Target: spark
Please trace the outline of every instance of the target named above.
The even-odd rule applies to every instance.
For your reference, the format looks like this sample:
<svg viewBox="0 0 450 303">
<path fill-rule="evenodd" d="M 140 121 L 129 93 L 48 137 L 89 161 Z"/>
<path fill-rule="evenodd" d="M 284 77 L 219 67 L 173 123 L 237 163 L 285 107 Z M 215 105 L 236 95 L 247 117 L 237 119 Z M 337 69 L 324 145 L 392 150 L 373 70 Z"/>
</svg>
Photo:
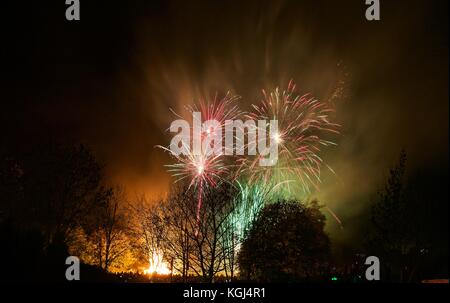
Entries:
<svg viewBox="0 0 450 303">
<path fill-rule="evenodd" d="M 317 189 L 321 181 L 321 169 L 324 164 L 321 153 L 324 148 L 336 145 L 336 143 L 327 138 L 339 134 L 340 125 L 330 121 L 334 110 L 326 103 L 321 102 L 308 94 L 296 95 L 296 86 L 291 80 L 286 90 L 280 91 L 278 87 L 273 91 L 268 93 L 263 89 L 263 99 L 260 104 L 252 106 L 253 110 L 246 117 L 255 120 L 278 120 L 278 132 L 271 137 L 278 145 L 278 160 L 274 166 L 258 166 L 259 157 L 242 157 L 239 161 L 240 165 L 239 172 L 248 174 L 250 183 L 262 181 L 266 183 L 281 184 L 286 186 L 279 186 L 279 190 L 291 194 L 294 188 L 299 188 L 302 193 L 309 194 L 312 188 Z"/>
<path fill-rule="evenodd" d="M 282 138 L 280 134 L 279 133 L 275 133 L 273 136 L 273 138 L 277 144 L 280 144 L 282 142 Z"/>
<path fill-rule="evenodd" d="M 156 146 L 168 152 L 175 159 L 175 163 L 167 165 L 168 171 L 176 179 L 175 183 L 184 180 L 188 180 L 188 189 L 192 188 L 197 191 L 197 221 L 201 220 L 200 215 L 202 204 L 203 191 L 207 187 L 215 187 L 220 181 L 229 182 L 225 177 L 230 175 L 230 169 L 232 166 L 225 161 L 223 153 L 216 154 L 214 153 L 208 153 L 203 149 L 204 143 L 208 137 L 216 132 L 215 127 L 210 127 L 202 131 L 200 135 L 202 149 L 200 154 L 195 154 L 188 144 L 184 143 L 181 148 L 185 151 L 180 155 L 173 153 L 169 148 L 162 146 Z M 190 112 L 200 112 L 203 120 L 215 120 L 219 122 L 218 128 L 223 130 L 227 120 L 234 120 L 240 116 L 241 112 L 234 103 L 239 98 L 228 92 L 223 99 L 218 99 L 217 93 L 212 102 L 207 102 L 201 101 L 199 106 L 185 107 Z"/>
</svg>

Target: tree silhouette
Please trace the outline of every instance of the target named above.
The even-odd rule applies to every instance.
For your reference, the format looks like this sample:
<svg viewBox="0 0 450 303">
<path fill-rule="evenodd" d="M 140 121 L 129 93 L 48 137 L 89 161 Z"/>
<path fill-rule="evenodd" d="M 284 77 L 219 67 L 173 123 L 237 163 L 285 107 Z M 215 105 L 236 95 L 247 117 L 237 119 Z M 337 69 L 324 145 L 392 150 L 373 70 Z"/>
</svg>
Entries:
<svg viewBox="0 0 450 303">
<path fill-rule="evenodd" d="M 11 271 L 20 269 L 21 264 L 26 264 L 27 277 L 36 276 L 44 280 L 65 267 L 64 260 L 68 253 L 67 246 L 74 231 L 81 226 L 83 221 L 91 211 L 95 203 L 95 198 L 102 175 L 102 168 L 88 149 L 83 146 L 65 146 L 54 144 L 43 144 L 18 151 L 11 150 L 3 151 L 0 160 L 0 222 L 2 226 L 1 241 L 5 248 L 2 253 L 2 259 L 11 260 Z M 53 278 L 64 277 L 63 275 L 53 275 Z M 18 241 L 12 239 L 26 239 L 30 240 Z M 23 279 L 23 274 L 21 270 L 19 278 Z M 15 257 L 8 259 L 7 255 Z"/>
<path fill-rule="evenodd" d="M 47 245 L 55 239 L 67 240 L 70 234 L 80 223 L 85 216 L 91 209 L 94 204 L 95 194 L 99 186 L 101 175 L 101 168 L 90 151 L 83 146 L 77 146 L 41 145 L 15 157 L 12 164 L 18 176 L 18 186 L 16 194 L 9 202 L 13 204 L 10 215 L 22 226 L 39 229 L 44 234 Z"/>
<path fill-rule="evenodd" d="M 389 273 L 390 269 L 387 265 L 392 264 L 400 265 L 405 260 L 404 259 L 414 246 L 414 236 L 411 232 L 411 222 L 407 216 L 407 201 L 404 193 L 405 187 L 404 182 L 407 157 L 405 151 L 402 150 L 397 164 L 390 169 L 390 173 L 384 189 L 379 191 L 378 197 L 373 206 L 371 216 L 372 227 L 370 231 L 368 244 L 371 254 L 375 254 L 383 260 L 383 265 L 386 269 L 385 273 Z"/>
<path fill-rule="evenodd" d="M 190 272 L 207 282 L 212 282 L 215 276 L 235 261 L 226 258 L 233 258 L 235 254 L 230 254 L 230 249 L 235 249 L 230 246 L 230 229 L 236 228 L 230 224 L 228 218 L 235 208 L 237 202 L 236 197 L 236 188 L 225 182 L 204 189 L 202 196 L 202 204 L 197 218 L 198 197 L 197 192 L 194 188 L 189 189 L 185 186 L 176 187 L 167 200 L 160 205 L 161 219 L 165 227 L 164 250 L 167 261 L 171 262 L 175 270 L 181 273 L 184 281 Z"/>
<path fill-rule="evenodd" d="M 125 201 L 125 194 L 122 188 L 118 187 L 101 187 L 98 191 L 95 199 L 96 203 L 83 221 L 82 228 L 78 230 L 74 235 L 74 240 L 71 245 L 80 255 L 85 262 L 96 265 L 107 272 L 113 265 L 120 263 L 121 259 L 129 248 L 129 225 L 127 213 L 124 207 Z"/>
<path fill-rule="evenodd" d="M 330 252 L 330 244 L 328 236 L 324 233 L 325 217 L 320 211 L 317 202 L 313 202 L 308 207 L 296 201 L 280 201 L 265 206 L 249 231 L 242 245 L 238 258 L 241 275 L 244 279 L 268 282 L 305 280 L 318 278 L 327 267 L 327 263 Z"/>
<path fill-rule="evenodd" d="M 131 226 L 129 226 L 131 236 L 133 240 L 131 245 L 138 258 L 146 263 L 149 261 L 158 266 L 158 262 L 169 261 L 172 265 L 172 270 L 179 271 L 183 276 L 185 279 L 187 275 L 187 271 L 184 266 L 179 270 L 178 264 L 174 265 L 172 261 L 174 258 L 169 255 L 168 243 L 164 242 L 168 240 L 167 233 L 168 228 L 164 223 L 162 209 L 162 200 L 155 203 L 149 202 L 145 196 L 141 194 L 134 203 L 130 204 L 128 209 L 132 219 L 130 222 Z M 177 243 L 171 243 L 173 248 Z M 178 252 L 175 248 L 173 252 Z M 176 237 L 172 240 L 176 241 Z"/>
<path fill-rule="evenodd" d="M 448 242 L 439 237 L 443 234 L 448 235 L 448 222 L 448 205 L 439 195 L 447 185 L 443 185 L 437 176 L 431 179 L 423 176 L 416 176 L 406 179 L 406 167 L 407 159 L 406 152 L 402 150 L 397 164 L 392 167 L 385 186 L 378 194 L 377 198 L 374 202 L 371 213 L 371 227 L 368 233 L 366 248 L 367 252 L 380 258 L 382 267 L 383 280 L 390 281 L 410 282 L 419 279 L 419 266 L 426 267 L 429 260 L 428 256 L 434 255 L 432 259 L 439 260 L 443 266 L 449 261 L 442 260 L 441 256 L 448 254 Z M 434 272 L 448 272 L 448 270 L 434 270 Z"/>
</svg>

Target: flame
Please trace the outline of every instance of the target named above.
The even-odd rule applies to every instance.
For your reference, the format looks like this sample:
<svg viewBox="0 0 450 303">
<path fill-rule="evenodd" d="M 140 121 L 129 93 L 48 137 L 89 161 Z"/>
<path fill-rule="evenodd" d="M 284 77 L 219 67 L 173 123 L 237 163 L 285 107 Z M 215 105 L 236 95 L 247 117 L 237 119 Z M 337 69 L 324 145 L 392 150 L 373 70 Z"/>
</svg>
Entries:
<svg viewBox="0 0 450 303">
<path fill-rule="evenodd" d="M 169 275 L 171 272 L 166 262 L 163 261 L 162 255 L 161 253 L 153 252 L 152 257 L 149 258 L 149 267 L 146 269 L 144 269 L 144 274 L 149 275 L 155 274 L 164 275 Z"/>
</svg>

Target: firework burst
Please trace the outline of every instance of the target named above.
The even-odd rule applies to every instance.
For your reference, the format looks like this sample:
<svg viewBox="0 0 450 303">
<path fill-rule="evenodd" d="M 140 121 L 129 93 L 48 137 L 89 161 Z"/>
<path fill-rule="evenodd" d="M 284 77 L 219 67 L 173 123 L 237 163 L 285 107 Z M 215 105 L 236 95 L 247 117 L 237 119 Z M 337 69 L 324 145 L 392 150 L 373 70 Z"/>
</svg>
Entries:
<svg viewBox="0 0 450 303">
<path fill-rule="evenodd" d="M 183 142 L 181 148 L 183 152 L 179 154 L 174 153 L 171 149 L 163 146 L 158 146 L 169 153 L 175 160 L 175 164 L 166 165 L 169 173 L 176 178 L 175 182 L 188 179 L 189 189 L 193 188 L 197 193 L 198 198 L 197 209 L 197 220 L 200 220 L 200 212 L 202 205 L 203 192 L 205 188 L 211 186 L 215 187 L 221 181 L 228 181 L 225 177 L 230 175 L 230 169 L 231 165 L 227 163 L 222 152 L 218 153 L 209 153 L 205 147 L 208 141 L 216 132 L 218 127 L 221 133 L 227 121 L 236 119 L 241 113 L 235 102 L 239 97 L 228 93 L 224 98 L 218 99 L 217 94 L 211 103 L 201 101 L 199 106 L 190 106 L 185 108 L 191 113 L 200 112 L 203 120 L 214 120 L 219 122 L 216 126 L 205 129 L 202 127 L 200 131 L 200 142 L 201 148 L 200 153 L 194 153 L 190 143 Z M 201 121 L 193 121 L 193 124 L 197 123 L 201 125 Z"/>
<path fill-rule="evenodd" d="M 319 101 L 308 94 L 300 96 L 295 93 L 295 84 L 291 81 L 286 90 L 281 91 L 277 88 L 272 92 L 263 91 L 264 98 L 259 105 L 253 105 L 252 112 L 245 114 L 241 112 L 235 102 L 238 97 L 228 93 L 221 100 L 216 96 L 212 102 L 200 102 L 199 106 L 185 107 L 192 114 L 194 120 L 190 132 L 195 134 L 195 124 L 202 126 L 197 128 L 200 151 L 194 152 L 194 138 L 182 143 L 182 153 L 176 154 L 168 148 L 159 146 L 175 158 L 175 163 L 166 166 L 171 174 L 176 178 L 175 183 L 185 179 L 189 185 L 189 189 L 193 188 L 196 192 L 198 197 L 197 210 L 197 220 L 200 220 L 201 209 L 204 190 L 209 187 L 214 187 L 221 182 L 234 182 L 238 179 L 247 183 L 255 192 L 250 196 L 262 198 L 262 187 L 270 188 L 272 198 L 288 197 L 297 192 L 298 187 L 302 193 L 309 194 L 312 188 L 318 189 L 318 185 L 321 181 L 321 168 L 325 165 L 333 172 L 331 168 L 325 164 L 320 155 L 323 149 L 336 144 L 328 139 L 339 133 L 339 125 L 331 121 L 331 116 L 334 111 L 328 104 Z M 211 152 L 206 147 L 212 143 L 211 138 L 219 131 L 223 140 L 226 123 L 240 118 L 244 117 L 254 121 L 265 120 L 276 120 L 278 124 L 278 131 L 274 133 L 264 129 L 263 135 L 270 134 L 270 141 L 274 140 L 278 147 L 278 158 L 274 166 L 260 166 L 261 155 L 257 156 L 225 157 L 227 151 Z M 201 119 L 218 121 L 212 126 L 203 125 Z M 250 190 L 241 183 L 237 182 L 242 195 Z M 242 221 L 242 217 L 252 216 L 242 210 L 235 220 Z M 244 139 L 234 136 L 235 142 Z M 225 146 L 224 142 L 220 145 Z"/>
<path fill-rule="evenodd" d="M 254 120 L 278 120 L 278 132 L 272 135 L 271 140 L 275 140 L 278 145 L 278 162 L 273 166 L 258 166 L 260 157 L 244 157 L 240 159 L 240 171 L 249 174 L 249 183 L 261 182 L 277 184 L 279 193 L 290 193 L 293 188 L 299 186 L 303 193 L 310 193 L 311 187 L 317 188 L 320 182 L 321 168 L 324 164 L 320 154 L 322 148 L 337 145 L 326 138 L 333 134 L 338 134 L 339 125 L 330 121 L 330 116 L 333 112 L 332 108 L 307 94 L 300 96 L 295 93 L 295 85 L 291 80 L 287 89 L 281 92 L 278 88 L 269 93 L 263 90 L 263 99 L 260 105 L 253 105 L 253 111 L 246 116 Z"/>
</svg>

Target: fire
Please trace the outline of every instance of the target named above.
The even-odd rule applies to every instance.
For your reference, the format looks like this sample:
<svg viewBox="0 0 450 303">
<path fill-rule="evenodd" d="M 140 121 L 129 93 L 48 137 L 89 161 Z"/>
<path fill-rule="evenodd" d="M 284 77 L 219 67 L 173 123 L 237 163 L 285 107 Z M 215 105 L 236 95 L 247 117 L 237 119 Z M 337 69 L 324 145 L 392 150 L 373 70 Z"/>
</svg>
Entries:
<svg viewBox="0 0 450 303">
<path fill-rule="evenodd" d="M 149 267 L 146 269 L 144 269 L 144 274 L 149 275 L 155 274 L 164 275 L 168 275 L 172 272 L 171 271 L 165 262 L 163 261 L 162 254 L 155 252 L 153 252 L 153 256 L 149 258 Z"/>
</svg>

